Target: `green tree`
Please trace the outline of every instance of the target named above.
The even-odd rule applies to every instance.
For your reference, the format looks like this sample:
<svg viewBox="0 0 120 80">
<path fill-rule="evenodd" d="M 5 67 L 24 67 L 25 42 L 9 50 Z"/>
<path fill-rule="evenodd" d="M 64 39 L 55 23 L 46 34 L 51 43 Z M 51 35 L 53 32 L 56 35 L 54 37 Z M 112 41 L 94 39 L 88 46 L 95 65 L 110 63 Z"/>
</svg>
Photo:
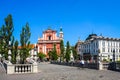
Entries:
<svg viewBox="0 0 120 80">
<path fill-rule="evenodd" d="M 5 59 L 8 59 L 8 51 L 9 41 L 11 41 L 11 50 L 13 50 L 14 39 L 13 34 L 14 29 L 13 24 L 12 16 L 10 13 L 5 19 L 5 24 L 1 27 L 0 32 L 0 36 L 2 37 L 1 44 L 2 42 L 1 46 L 2 50 L 1 48 L 2 54 L 3 56 L 4 54 Z"/>
<path fill-rule="evenodd" d="M 52 51 L 49 51 L 48 54 L 50 60 L 52 60 Z"/>
<path fill-rule="evenodd" d="M 52 51 L 52 60 L 57 60 L 58 58 L 57 52 L 56 49 L 56 44 L 54 44 L 54 47 Z"/>
<path fill-rule="evenodd" d="M 43 59 L 47 56 L 43 53 L 41 52 L 37 54 L 37 55 L 42 62 L 43 60 Z"/>
<path fill-rule="evenodd" d="M 77 60 L 78 59 L 78 55 L 76 50 L 74 46 L 72 46 L 72 50 L 74 59 Z"/>
<path fill-rule="evenodd" d="M 26 58 L 29 56 L 30 46 L 30 41 L 29 41 L 31 34 L 30 30 L 29 25 L 27 22 L 26 24 L 22 29 L 22 31 L 20 35 L 20 41 L 21 45 L 20 56 L 20 61 L 21 63 L 25 63 Z"/>
<path fill-rule="evenodd" d="M 60 62 L 63 61 L 64 61 L 64 44 L 63 40 L 61 40 L 60 45 Z"/>
<path fill-rule="evenodd" d="M 57 52 L 56 49 L 56 44 L 54 44 L 54 47 L 52 51 L 49 51 L 48 56 L 49 54 L 49 59 L 53 60 L 57 60 L 58 58 Z"/>
<path fill-rule="evenodd" d="M 65 56 L 66 62 L 69 62 L 70 58 L 70 52 L 71 54 L 70 49 L 70 45 L 68 40 L 67 42 L 66 48 L 66 52 Z"/>
<path fill-rule="evenodd" d="M 5 45 L 3 39 L 4 41 L 3 37 L 4 38 L 3 34 L 3 30 L 4 26 L 3 25 L 0 29 L 0 53 L 3 57 L 4 51 L 5 53 L 4 47 Z"/>
<path fill-rule="evenodd" d="M 19 42 L 16 40 L 14 44 L 14 48 L 12 56 L 12 62 L 15 63 L 16 63 L 16 58 L 18 54 L 18 46 Z"/>
</svg>

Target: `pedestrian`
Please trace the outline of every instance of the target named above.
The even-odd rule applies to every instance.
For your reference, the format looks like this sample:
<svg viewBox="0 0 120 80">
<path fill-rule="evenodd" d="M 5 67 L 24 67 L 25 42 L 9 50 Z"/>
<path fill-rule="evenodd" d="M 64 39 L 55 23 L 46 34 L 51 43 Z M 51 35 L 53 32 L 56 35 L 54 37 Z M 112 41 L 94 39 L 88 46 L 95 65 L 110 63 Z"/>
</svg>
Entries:
<svg viewBox="0 0 120 80">
<path fill-rule="evenodd" d="M 84 60 L 81 60 L 81 64 L 82 70 L 84 68 L 84 64 L 85 64 Z"/>
</svg>

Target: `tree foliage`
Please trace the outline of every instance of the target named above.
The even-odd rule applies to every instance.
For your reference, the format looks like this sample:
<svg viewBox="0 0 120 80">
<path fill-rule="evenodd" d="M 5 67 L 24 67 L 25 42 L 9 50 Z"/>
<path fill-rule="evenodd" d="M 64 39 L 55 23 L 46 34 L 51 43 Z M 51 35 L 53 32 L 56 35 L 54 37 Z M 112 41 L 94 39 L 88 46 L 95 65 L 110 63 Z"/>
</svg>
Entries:
<svg viewBox="0 0 120 80">
<path fill-rule="evenodd" d="M 55 43 L 52 51 L 48 51 L 50 52 L 48 54 L 50 59 L 53 60 L 57 60 L 58 58 L 57 52 L 56 49 L 56 45 Z"/>
<path fill-rule="evenodd" d="M 79 59 L 78 56 L 77 52 L 74 46 L 72 46 L 72 48 L 73 56 L 75 60 Z"/>
<path fill-rule="evenodd" d="M 60 45 L 60 63 L 62 59 L 63 62 L 64 59 L 64 55 L 65 57 L 64 52 L 64 44 L 63 40 L 61 40 Z"/>
<path fill-rule="evenodd" d="M 52 51 L 49 51 L 48 54 L 50 60 L 52 60 Z"/>
<path fill-rule="evenodd" d="M 69 62 L 70 58 L 70 52 L 71 54 L 70 49 L 70 44 L 68 40 L 67 42 L 66 48 L 66 52 L 65 56 L 66 62 Z"/>
<path fill-rule="evenodd" d="M 43 59 L 47 56 L 43 53 L 41 52 L 37 54 L 37 55 L 42 62 L 43 60 Z"/>
<path fill-rule="evenodd" d="M 18 41 L 16 40 L 14 44 L 14 39 L 15 41 L 13 34 L 14 28 L 13 23 L 12 16 L 10 13 L 5 19 L 5 24 L 2 25 L 2 27 L 0 27 L 0 55 L 1 53 L 4 58 L 5 56 L 5 59 L 8 59 L 8 50 L 11 49 L 12 53 L 11 57 L 12 55 L 12 60 L 15 64 L 16 63 L 16 59 L 18 52 Z M 20 40 L 21 46 L 20 57 L 22 62 L 24 63 L 24 62 L 26 58 L 26 56 L 27 58 L 29 53 L 30 47 L 29 49 L 30 41 L 29 40 L 31 35 L 30 30 L 28 23 L 26 23 L 26 24 L 22 29 L 22 31 L 20 35 Z M 9 48 L 9 40 L 10 42 L 11 40 L 11 44 L 10 47 L 12 48 Z"/>
<path fill-rule="evenodd" d="M 54 47 L 52 52 L 52 56 L 53 60 L 57 60 L 58 58 L 57 52 L 56 49 L 56 44 L 54 44 Z"/>
<path fill-rule="evenodd" d="M 6 60 L 8 57 L 8 51 L 9 41 L 11 41 L 11 50 L 13 51 L 14 38 L 13 35 L 14 28 L 13 25 L 12 15 L 10 13 L 5 19 L 5 23 L 1 28 L 0 30 L 1 42 L 0 46 L 2 47 L 0 47 L 1 49 L 2 56 L 4 56 Z"/>
<path fill-rule="evenodd" d="M 16 58 L 18 54 L 18 48 L 19 42 L 16 40 L 14 44 L 14 47 L 12 57 L 12 62 L 15 63 L 16 63 Z"/>
<path fill-rule="evenodd" d="M 29 40 L 31 35 L 29 25 L 27 22 L 26 24 L 22 29 L 22 31 L 20 35 L 20 41 L 21 45 L 20 58 L 21 62 L 20 60 L 21 63 L 25 63 L 25 59 L 29 56 L 30 46 L 30 41 Z"/>
</svg>

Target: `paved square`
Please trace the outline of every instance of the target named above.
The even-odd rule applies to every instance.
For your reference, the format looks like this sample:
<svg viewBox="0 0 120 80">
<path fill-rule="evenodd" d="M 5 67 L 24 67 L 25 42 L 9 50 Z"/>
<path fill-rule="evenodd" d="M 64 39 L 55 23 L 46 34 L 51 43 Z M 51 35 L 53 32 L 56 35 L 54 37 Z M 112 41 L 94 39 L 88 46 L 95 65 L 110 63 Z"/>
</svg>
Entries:
<svg viewBox="0 0 120 80">
<path fill-rule="evenodd" d="M 39 66 L 39 73 L 35 74 L 23 74 L 17 75 L 19 74 L 15 75 L 17 74 L 11 75 L 7 75 L 1 67 L 0 68 L 0 80 L 120 80 L 120 72 L 109 71 L 105 70 L 106 71 L 101 71 L 90 69 L 80 69 L 76 67 L 63 66 L 57 65 L 46 63 L 40 63 Z"/>
</svg>

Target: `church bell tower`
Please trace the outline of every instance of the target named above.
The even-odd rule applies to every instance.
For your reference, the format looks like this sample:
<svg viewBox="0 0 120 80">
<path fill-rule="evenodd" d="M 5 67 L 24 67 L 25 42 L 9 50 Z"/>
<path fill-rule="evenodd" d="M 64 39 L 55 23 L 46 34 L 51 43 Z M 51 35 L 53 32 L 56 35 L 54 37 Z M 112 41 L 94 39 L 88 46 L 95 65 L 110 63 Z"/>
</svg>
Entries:
<svg viewBox="0 0 120 80">
<path fill-rule="evenodd" d="M 63 34 L 62 27 L 60 27 L 59 37 L 62 41 L 63 39 Z"/>
</svg>

